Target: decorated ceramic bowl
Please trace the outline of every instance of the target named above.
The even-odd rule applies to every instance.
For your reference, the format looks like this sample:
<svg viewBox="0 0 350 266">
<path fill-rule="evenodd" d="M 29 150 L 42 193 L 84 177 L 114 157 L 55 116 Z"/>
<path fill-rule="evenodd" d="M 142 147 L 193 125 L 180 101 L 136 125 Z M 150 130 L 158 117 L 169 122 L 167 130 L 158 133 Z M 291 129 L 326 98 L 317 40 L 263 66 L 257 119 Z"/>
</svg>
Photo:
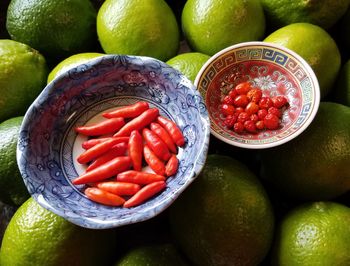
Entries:
<svg viewBox="0 0 350 266">
<path fill-rule="evenodd" d="M 55 213 L 80 226 L 95 229 L 110 228 L 143 221 L 153 217 L 166 209 L 195 178 L 202 168 L 206 160 L 210 131 L 209 120 L 206 108 L 201 96 L 190 81 L 177 71 L 159 60 L 147 57 L 106 55 L 78 66 L 61 75 L 48 84 L 26 113 L 20 132 L 17 150 L 17 161 L 26 186 L 31 194 L 40 205 Z M 103 112 L 134 103 L 140 101 L 147 101 L 151 107 L 159 108 L 160 114 L 176 122 L 184 134 L 186 144 L 178 150 L 179 169 L 175 175 L 167 179 L 166 189 L 158 195 L 137 207 L 127 208 L 106 206 L 92 201 L 85 196 L 81 186 L 74 186 L 71 181 L 84 172 L 84 167 L 76 162 L 77 157 L 82 151 L 81 145 L 87 138 L 77 134 L 74 129 L 79 125 L 84 125 L 99 121 Z"/>
<path fill-rule="evenodd" d="M 210 58 L 202 68 L 196 77 L 195 84 L 205 100 L 211 123 L 211 133 L 222 141 L 238 147 L 256 149 L 267 148 L 280 145 L 294 138 L 303 132 L 312 121 L 318 110 L 320 99 L 320 93 L 318 81 L 311 67 L 299 55 L 288 49 L 278 45 L 261 42 L 247 42 L 231 46 L 219 52 Z M 225 121 L 226 116 L 220 108 L 224 97 L 229 94 L 230 89 L 243 82 L 249 82 L 252 87 L 259 88 L 265 97 L 283 96 L 287 99 L 289 107 L 283 109 L 278 128 L 272 130 L 268 129 L 258 130 L 254 132 L 245 131 L 241 133 L 235 132 Z"/>
</svg>

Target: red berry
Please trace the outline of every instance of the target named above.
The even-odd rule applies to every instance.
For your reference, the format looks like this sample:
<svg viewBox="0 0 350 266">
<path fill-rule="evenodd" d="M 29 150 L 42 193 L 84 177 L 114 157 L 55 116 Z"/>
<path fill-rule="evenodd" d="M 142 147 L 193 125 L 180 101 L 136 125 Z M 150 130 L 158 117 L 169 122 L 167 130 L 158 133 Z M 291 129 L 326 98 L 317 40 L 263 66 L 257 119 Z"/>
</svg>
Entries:
<svg viewBox="0 0 350 266">
<path fill-rule="evenodd" d="M 230 96 L 233 100 L 237 95 L 237 91 L 236 93 L 235 89 L 231 89 L 229 93 L 228 92 L 228 96 Z"/>
<path fill-rule="evenodd" d="M 236 93 L 240 95 L 246 95 L 251 88 L 251 84 L 248 82 L 241 82 L 243 83 L 239 83 L 235 88 Z"/>
<path fill-rule="evenodd" d="M 250 120 L 248 120 L 244 122 L 244 126 L 245 130 L 251 133 L 255 133 L 256 131 L 256 127 L 254 122 Z"/>
<path fill-rule="evenodd" d="M 262 109 L 267 109 L 272 106 L 273 106 L 273 102 L 272 102 L 271 98 L 267 97 L 262 97 L 259 102 L 259 107 Z"/>
<path fill-rule="evenodd" d="M 247 94 L 248 99 L 252 102 L 258 103 L 262 97 L 262 90 L 257 88 L 254 88 L 250 90 Z"/>
<path fill-rule="evenodd" d="M 235 107 L 232 105 L 227 104 L 223 104 L 221 107 L 221 110 L 223 114 L 228 115 L 233 115 L 235 111 Z"/>
<path fill-rule="evenodd" d="M 231 115 L 230 115 L 225 118 L 224 123 L 228 128 L 232 128 L 237 120 L 237 115 L 235 114 Z"/>
<path fill-rule="evenodd" d="M 245 109 L 245 113 L 246 112 L 249 114 L 254 114 L 258 112 L 259 108 L 258 104 L 257 104 L 254 102 L 249 102 L 246 107 Z"/>
<path fill-rule="evenodd" d="M 235 123 L 233 128 L 234 132 L 238 133 L 242 133 L 244 131 L 244 127 L 243 123 L 239 122 L 237 122 Z"/>
<path fill-rule="evenodd" d="M 266 115 L 263 121 L 266 128 L 272 130 L 277 129 L 279 126 L 279 118 L 275 115 L 270 113 Z"/>
<path fill-rule="evenodd" d="M 268 113 L 273 114 L 280 118 L 282 115 L 281 111 L 275 107 L 273 106 L 268 109 Z"/>
<path fill-rule="evenodd" d="M 257 114 L 254 114 L 250 115 L 250 120 L 254 122 L 256 122 L 260 119 L 259 118 Z"/>
<path fill-rule="evenodd" d="M 288 105 L 288 101 L 286 97 L 281 95 L 277 95 L 279 96 L 272 97 L 271 99 L 273 103 L 273 106 L 279 109 L 280 108 L 284 107 L 282 106 L 286 106 Z"/>
<path fill-rule="evenodd" d="M 226 104 L 233 105 L 234 103 L 233 97 L 232 99 L 228 94 L 227 96 L 225 96 L 222 102 Z"/>
<path fill-rule="evenodd" d="M 244 108 L 240 107 L 237 107 L 235 112 L 236 114 L 240 114 L 240 113 L 244 112 Z"/>
<path fill-rule="evenodd" d="M 250 118 L 249 114 L 245 112 L 242 112 L 238 115 L 237 120 L 238 122 L 242 122 L 243 123 L 248 120 L 250 119 Z"/>
<path fill-rule="evenodd" d="M 267 109 L 260 109 L 257 113 L 258 116 L 260 120 L 263 120 L 264 118 L 268 113 Z"/>
<path fill-rule="evenodd" d="M 265 124 L 264 124 L 263 120 L 260 120 L 256 122 L 255 125 L 257 129 L 261 130 L 265 128 Z"/>
<path fill-rule="evenodd" d="M 239 95 L 234 98 L 234 105 L 237 107 L 245 107 L 249 102 L 249 100 L 247 96 L 242 94 L 243 95 Z"/>
</svg>

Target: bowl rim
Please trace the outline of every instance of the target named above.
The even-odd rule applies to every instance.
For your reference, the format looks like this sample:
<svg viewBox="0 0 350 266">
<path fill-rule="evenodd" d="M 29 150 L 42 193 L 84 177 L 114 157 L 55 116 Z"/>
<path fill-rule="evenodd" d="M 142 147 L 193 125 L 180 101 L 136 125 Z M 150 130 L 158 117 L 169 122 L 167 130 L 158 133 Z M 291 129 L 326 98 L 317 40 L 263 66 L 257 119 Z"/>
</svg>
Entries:
<svg viewBox="0 0 350 266">
<path fill-rule="evenodd" d="M 152 218 L 159 214 L 169 207 L 193 181 L 201 171 L 207 158 L 209 144 L 210 130 L 210 120 L 207 110 L 204 112 L 198 110 L 198 115 L 201 122 L 201 129 L 205 128 L 205 129 L 202 135 L 203 141 L 200 142 L 198 156 L 195 157 L 192 170 L 184 174 L 189 176 L 181 186 L 172 194 L 156 204 L 155 207 L 148 207 L 145 212 L 152 212 L 153 215 L 144 216 L 142 212 L 138 212 L 136 216 L 128 219 L 114 219 L 110 221 L 104 221 L 100 222 L 90 217 L 82 216 L 77 220 L 76 215 L 71 216 L 44 198 L 41 192 L 32 192 L 31 195 L 41 206 L 75 224 L 84 227 L 94 229 L 100 229 L 113 228 L 147 220 Z M 125 55 L 113 54 L 107 54 L 88 60 L 83 63 L 68 69 L 54 78 L 51 82 L 47 84 L 28 109 L 24 116 L 20 131 L 21 133 L 28 127 L 29 119 L 33 114 L 33 111 L 37 105 L 41 105 L 46 102 L 49 96 L 55 92 L 54 88 L 55 88 L 57 82 L 69 76 L 69 72 L 74 71 L 83 65 L 88 65 L 87 69 L 93 68 L 105 59 L 109 60 L 113 60 L 117 57 L 135 59 L 142 59 L 146 62 L 160 62 L 163 67 L 168 67 L 179 74 L 178 84 L 186 82 L 187 86 L 192 95 L 199 96 L 204 100 L 191 81 L 180 72 L 174 68 L 168 65 L 164 62 L 152 57 L 144 56 Z M 24 155 L 24 151 L 20 149 L 20 144 L 18 141 L 17 145 L 16 156 L 16 160 L 23 178 L 27 171 L 21 160 Z M 28 190 L 27 183 L 26 186 Z"/>
<path fill-rule="evenodd" d="M 233 146 L 250 149 L 263 149 L 270 148 L 281 145 L 295 138 L 305 131 L 314 119 L 318 111 L 321 98 L 320 91 L 319 83 L 315 73 L 307 61 L 298 54 L 290 49 L 278 44 L 261 41 L 249 41 L 247 42 L 243 42 L 229 46 L 219 51 L 209 58 L 201 68 L 196 77 L 194 83 L 197 89 L 199 90 L 199 83 L 203 74 L 211 64 L 224 54 L 230 51 L 238 49 L 238 48 L 254 46 L 267 47 L 281 50 L 284 52 L 289 54 L 300 62 L 306 70 L 308 75 L 311 79 L 314 85 L 312 90 L 314 95 L 314 107 L 312 111 L 307 119 L 301 127 L 296 131 L 291 134 L 287 137 L 274 142 L 266 143 L 255 144 L 243 143 L 234 141 L 226 138 L 219 134 L 211 128 L 210 129 L 212 135 L 224 142 Z M 212 121 L 210 113 L 208 108 L 208 113 L 211 124 L 216 124 Z M 202 96 L 206 102 L 206 96 L 202 95 Z"/>
</svg>

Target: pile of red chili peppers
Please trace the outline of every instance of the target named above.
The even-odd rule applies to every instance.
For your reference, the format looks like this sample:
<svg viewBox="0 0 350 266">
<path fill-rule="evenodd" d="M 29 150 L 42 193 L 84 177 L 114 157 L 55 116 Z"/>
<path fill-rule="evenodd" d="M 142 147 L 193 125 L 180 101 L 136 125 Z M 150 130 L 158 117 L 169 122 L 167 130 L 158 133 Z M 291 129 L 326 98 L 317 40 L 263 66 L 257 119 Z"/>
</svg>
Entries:
<svg viewBox="0 0 350 266">
<path fill-rule="evenodd" d="M 86 172 L 72 181 L 74 185 L 86 184 L 87 188 L 83 191 L 89 199 L 102 204 L 112 206 L 122 206 L 127 208 L 139 205 L 166 188 L 166 177 L 175 175 L 178 169 L 177 149 L 185 144 L 184 136 L 178 126 L 172 121 L 160 115 L 158 108 L 150 108 L 147 102 L 141 101 L 132 105 L 121 107 L 117 109 L 103 114 L 106 119 L 94 125 L 75 127 L 76 132 L 91 137 L 81 145 L 86 150 L 76 158 L 80 164 L 88 164 Z M 152 169 L 154 173 L 143 171 L 144 162 Z"/>
</svg>

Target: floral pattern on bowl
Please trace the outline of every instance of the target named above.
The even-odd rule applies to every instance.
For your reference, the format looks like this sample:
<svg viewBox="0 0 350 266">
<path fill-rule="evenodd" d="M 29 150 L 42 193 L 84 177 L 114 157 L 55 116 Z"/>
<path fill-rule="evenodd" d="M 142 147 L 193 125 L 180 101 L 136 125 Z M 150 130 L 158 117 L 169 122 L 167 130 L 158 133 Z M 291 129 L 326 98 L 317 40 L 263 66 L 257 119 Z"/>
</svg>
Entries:
<svg viewBox="0 0 350 266">
<path fill-rule="evenodd" d="M 162 62 L 153 58 L 137 56 L 106 55 L 78 66 L 59 76 L 47 86 L 27 111 L 21 128 L 17 149 L 17 162 L 25 183 L 30 193 L 42 206 L 80 226 L 97 229 L 110 228 L 138 222 L 152 218 L 167 208 L 196 177 L 201 170 L 205 162 L 209 144 L 210 126 L 207 111 L 202 98 L 191 82 L 179 72 Z M 161 114 L 175 121 L 182 130 L 186 140 L 186 145 L 178 151 L 179 169 L 176 175 L 167 179 L 167 188 L 162 193 L 143 204 L 133 208 L 109 207 L 91 201 L 83 194 L 81 187 L 72 185 L 71 180 L 75 178 L 85 170 L 84 166 L 76 163 L 76 158 L 82 151 L 81 144 L 85 139 L 73 130 L 77 126 L 95 122 L 102 118 L 102 112 L 121 106 L 132 104 L 140 100 L 147 101 L 151 107 L 157 107 Z"/>
<path fill-rule="evenodd" d="M 215 55 L 203 66 L 196 79 L 195 84 L 205 99 L 211 122 L 211 131 L 213 135 L 229 144 L 245 148 L 267 148 L 282 144 L 292 139 L 304 131 L 311 122 L 316 114 L 320 100 L 320 94 L 318 82 L 314 73 L 309 65 L 299 56 L 295 53 L 285 48 L 272 44 L 260 42 L 248 42 L 229 47 L 221 51 Z M 222 99 L 235 85 L 248 80 L 252 85 L 262 89 L 263 95 L 272 97 L 278 95 L 284 95 L 288 100 L 289 106 L 283 114 L 281 121 L 281 127 L 276 130 L 263 130 L 256 133 L 247 133 L 239 134 L 228 128 L 224 123 L 224 116 L 219 108 Z"/>
</svg>

